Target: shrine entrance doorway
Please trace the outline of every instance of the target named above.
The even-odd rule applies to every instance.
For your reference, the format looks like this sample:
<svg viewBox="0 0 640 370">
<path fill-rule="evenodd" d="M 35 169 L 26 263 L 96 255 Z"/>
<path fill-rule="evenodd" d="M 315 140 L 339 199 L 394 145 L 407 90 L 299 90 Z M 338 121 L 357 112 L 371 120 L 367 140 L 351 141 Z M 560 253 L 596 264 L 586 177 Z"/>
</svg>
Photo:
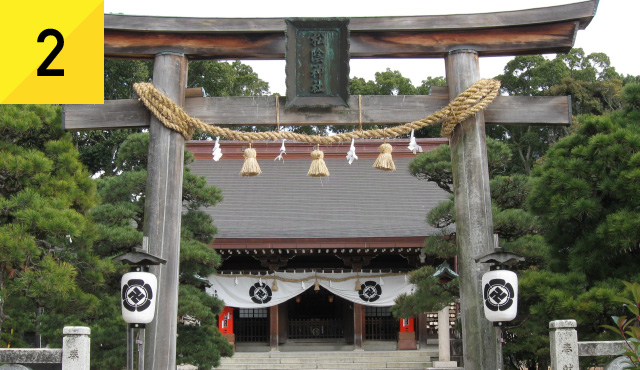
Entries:
<svg viewBox="0 0 640 370">
<path fill-rule="evenodd" d="M 235 336 L 235 341 L 239 343 L 263 343 L 267 344 L 269 341 L 269 310 L 266 308 L 241 308 L 234 310 L 234 318 L 236 335 Z"/>
<path fill-rule="evenodd" d="M 287 334 L 289 343 L 294 342 L 314 342 L 347 343 L 350 337 L 353 342 L 353 305 L 321 287 L 317 291 L 309 289 L 285 303 L 288 316 Z"/>
</svg>

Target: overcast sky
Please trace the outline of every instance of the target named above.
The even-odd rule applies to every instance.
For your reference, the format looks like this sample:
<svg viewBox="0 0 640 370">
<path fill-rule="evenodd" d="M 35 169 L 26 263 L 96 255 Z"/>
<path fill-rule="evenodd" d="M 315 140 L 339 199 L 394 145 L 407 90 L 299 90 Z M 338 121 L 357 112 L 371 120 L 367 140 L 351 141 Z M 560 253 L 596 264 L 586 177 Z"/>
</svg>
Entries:
<svg viewBox="0 0 640 370">
<path fill-rule="evenodd" d="M 154 0 L 105 0 L 105 13 L 120 13 L 132 15 L 144 15 L 198 17 L 341 17 L 423 15 L 476 13 L 517 10 L 580 2 L 573 0 L 452 0 L 384 1 L 324 0 L 319 2 L 282 0 L 278 1 L 236 0 L 184 0 L 176 1 Z M 611 62 L 618 72 L 623 74 L 640 75 L 638 39 L 640 35 L 637 24 L 640 13 L 640 0 L 600 0 L 595 17 L 586 30 L 579 31 L 574 46 L 583 48 L 587 53 L 604 52 L 611 58 Z M 362 77 L 368 80 L 374 79 L 374 74 L 387 68 L 400 71 L 403 76 L 410 78 L 414 85 L 418 85 L 429 76 L 444 76 L 444 59 L 378 59 L 374 60 L 352 59 L 350 63 L 351 77 Z M 269 82 L 271 92 L 286 93 L 285 82 L 285 61 L 242 61 L 252 66 L 261 79 Z M 491 78 L 501 73 L 510 57 L 488 57 L 480 59 L 480 70 L 482 77 Z"/>
</svg>

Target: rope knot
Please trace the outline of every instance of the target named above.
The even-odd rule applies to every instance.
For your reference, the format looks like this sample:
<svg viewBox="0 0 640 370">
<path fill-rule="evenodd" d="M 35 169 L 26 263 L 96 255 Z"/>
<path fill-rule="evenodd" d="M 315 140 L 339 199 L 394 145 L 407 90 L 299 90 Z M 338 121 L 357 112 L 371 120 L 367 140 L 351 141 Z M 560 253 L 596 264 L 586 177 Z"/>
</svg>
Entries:
<svg viewBox="0 0 640 370">
<path fill-rule="evenodd" d="M 247 159 L 251 158 L 255 158 L 257 157 L 257 153 L 255 149 L 251 148 L 246 148 L 244 152 L 244 158 Z"/>
<path fill-rule="evenodd" d="M 311 154 L 312 159 L 322 159 L 324 158 L 324 154 L 323 151 L 319 150 L 313 150 Z"/>
<path fill-rule="evenodd" d="M 387 143 L 383 143 L 379 148 L 380 153 L 392 153 L 393 148 L 392 147 L 391 145 Z"/>
</svg>

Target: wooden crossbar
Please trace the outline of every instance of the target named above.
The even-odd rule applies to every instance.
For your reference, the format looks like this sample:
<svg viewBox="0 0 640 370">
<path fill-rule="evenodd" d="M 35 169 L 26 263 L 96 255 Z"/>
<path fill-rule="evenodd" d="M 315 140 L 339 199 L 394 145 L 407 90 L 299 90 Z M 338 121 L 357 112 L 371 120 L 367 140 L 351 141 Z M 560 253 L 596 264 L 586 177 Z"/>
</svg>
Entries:
<svg viewBox="0 0 640 370">
<path fill-rule="evenodd" d="M 227 97 L 199 98 L 185 98 L 185 109 L 188 114 L 205 122 L 220 125 L 240 124 L 245 125 L 276 125 L 276 108 L 275 97 Z M 571 123 L 570 97 L 534 97 L 502 96 L 497 98 L 485 111 L 486 124 L 528 124 L 567 125 Z M 106 100 L 104 105 L 64 105 L 63 124 L 65 129 L 70 131 L 83 130 L 149 127 L 149 112 L 138 100 Z M 417 95 L 413 96 L 362 96 L 362 124 L 391 124 L 412 122 L 426 117 L 447 105 L 450 99 L 442 96 L 432 96 Z M 349 102 L 351 108 L 336 108 L 319 112 L 284 111 L 285 97 L 280 97 L 280 125 L 359 125 L 358 96 L 351 96 Z"/>
</svg>

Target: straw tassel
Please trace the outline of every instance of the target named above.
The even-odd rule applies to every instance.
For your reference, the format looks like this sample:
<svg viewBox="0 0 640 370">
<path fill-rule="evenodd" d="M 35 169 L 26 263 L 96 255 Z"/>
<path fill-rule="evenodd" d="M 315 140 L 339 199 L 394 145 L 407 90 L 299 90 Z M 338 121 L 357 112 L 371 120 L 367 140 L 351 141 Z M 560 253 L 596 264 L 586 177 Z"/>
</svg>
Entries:
<svg viewBox="0 0 640 370">
<path fill-rule="evenodd" d="M 314 291 L 318 292 L 320 290 L 320 286 L 318 281 L 316 279 L 314 286 Z"/>
<path fill-rule="evenodd" d="M 311 156 L 313 159 L 310 168 L 308 172 L 308 176 L 315 177 L 325 177 L 330 175 L 329 171 L 324 160 L 324 154 L 321 150 L 317 149 L 311 152 Z"/>
<path fill-rule="evenodd" d="M 274 280 L 272 286 L 272 290 L 273 292 L 278 291 L 278 289 L 277 280 Z"/>
<path fill-rule="evenodd" d="M 392 146 L 387 143 L 383 143 L 380 147 L 380 153 L 378 157 L 373 165 L 373 169 L 374 168 L 386 171 L 395 171 L 396 167 L 393 161 L 391 153 L 392 151 Z"/>
<path fill-rule="evenodd" d="M 355 286 L 355 290 L 358 291 L 362 290 L 362 284 L 361 284 L 359 279 L 357 279 L 356 282 Z"/>
<path fill-rule="evenodd" d="M 242 169 L 240 173 L 241 176 L 256 176 L 262 173 L 257 161 L 256 158 L 257 155 L 256 150 L 250 147 L 244 150 L 244 156 L 245 160 Z"/>
</svg>

